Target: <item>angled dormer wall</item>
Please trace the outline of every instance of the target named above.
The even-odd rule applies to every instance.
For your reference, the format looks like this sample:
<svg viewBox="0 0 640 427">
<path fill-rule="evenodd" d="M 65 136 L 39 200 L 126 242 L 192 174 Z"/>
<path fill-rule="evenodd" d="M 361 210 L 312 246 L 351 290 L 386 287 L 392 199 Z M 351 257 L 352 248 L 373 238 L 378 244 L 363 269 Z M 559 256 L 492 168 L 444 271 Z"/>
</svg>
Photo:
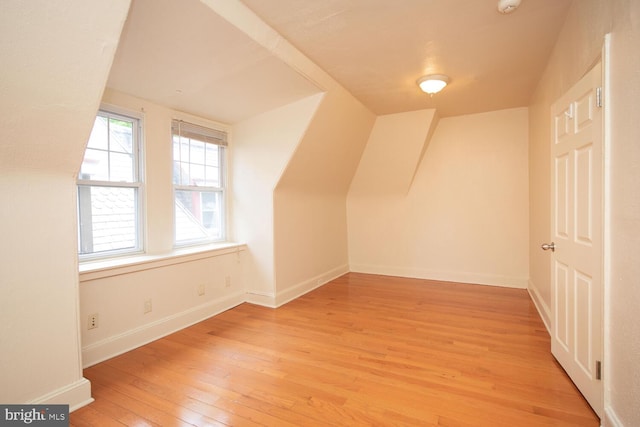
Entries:
<svg viewBox="0 0 640 427">
<path fill-rule="evenodd" d="M 238 240 L 247 244 L 247 253 L 244 268 L 244 281 L 248 300 L 260 304 L 275 305 L 274 222 L 274 190 L 289 160 L 303 137 L 325 95 L 318 94 L 262 114 L 236 124 L 233 128 L 233 188 L 234 234 Z"/>
<path fill-rule="evenodd" d="M 376 117 L 350 94 L 340 87 L 334 87 L 326 93 L 319 108 L 292 156 L 274 191 L 274 212 L 276 305 L 280 305 L 328 281 L 349 271 L 348 260 L 346 195 Z"/>
</svg>

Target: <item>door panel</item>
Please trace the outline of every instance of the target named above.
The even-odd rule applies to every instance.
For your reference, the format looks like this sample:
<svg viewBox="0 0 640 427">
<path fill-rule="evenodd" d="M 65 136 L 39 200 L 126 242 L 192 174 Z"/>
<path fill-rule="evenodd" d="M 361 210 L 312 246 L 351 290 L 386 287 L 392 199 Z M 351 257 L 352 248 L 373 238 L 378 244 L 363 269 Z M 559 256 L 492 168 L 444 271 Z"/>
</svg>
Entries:
<svg viewBox="0 0 640 427">
<path fill-rule="evenodd" d="M 571 308 L 569 305 L 568 290 L 569 271 L 568 266 L 556 260 L 555 263 L 555 308 L 554 312 L 557 314 L 555 318 L 554 336 L 558 344 L 562 346 L 565 352 L 569 352 L 570 344 L 570 332 L 569 327 L 570 323 L 569 319 Z"/>
<path fill-rule="evenodd" d="M 592 368 L 596 364 L 592 358 L 592 353 L 591 349 L 593 344 L 592 339 L 591 321 L 592 317 L 591 308 L 591 296 L 593 293 L 593 282 L 591 277 L 576 270 L 575 275 L 575 308 L 576 312 L 575 317 L 576 322 L 575 326 L 576 334 L 576 361 L 587 376 L 593 376 Z"/>
<path fill-rule="evenodd" d="M 567 239 L 569 235 L 568 225 L 569 223 L 568 213 L 569 193 L 569 179 L 568 175 L 569 171 L 569 157 L 566 155 L 560 156 L 555 159 L 555 201 L 556 205 L 555 214 L 555 233 L 557 238 Z"/>
<path fill-rule="evenodd" d="M 575 201 L 575 242 L 591 246 L 593 242 L 592 239 L 592 204 L 593 194 L 592 182 L 593 178 L 590 176 L 593 170 L 592 157 L 592 144 L 576 149 L 576 180 L 575 184 L 576 188 Z"/>
<path fill-rule="evenodd" d="M 601 381 L 596 376 L 596 362 L 602 360 L 602 302 L 603 298 L 602 273 L 603 260 L 602 225 L 602 162 L 602 111 L 596 104 L 596 90 L 601 84 L 601 69 L 599 64 L 552 106 L 552 135 L 551 154 L 552 176 L 552 234 L 555 252 L 551 252 L 552 260 L 552 352 L 596 412 L 601 416 L 603 408 L 603 390 Z"/>
</svg>

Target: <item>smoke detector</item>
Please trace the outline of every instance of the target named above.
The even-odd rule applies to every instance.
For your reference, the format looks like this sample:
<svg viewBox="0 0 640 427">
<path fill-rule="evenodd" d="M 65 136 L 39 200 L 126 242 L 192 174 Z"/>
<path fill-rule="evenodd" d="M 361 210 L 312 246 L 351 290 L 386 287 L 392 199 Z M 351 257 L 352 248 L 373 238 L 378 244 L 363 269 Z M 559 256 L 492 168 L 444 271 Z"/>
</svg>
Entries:
<svg viewBox="0 0 640 427">
<path fill-rule="evenodd" d="M 499 12 L 503 14 L 508 14 L 514 12 L 519 6 L 521 2 L 521 0 L 500 0 L 498 1 L 498 5 L 497 7 Z"/>
</svg>

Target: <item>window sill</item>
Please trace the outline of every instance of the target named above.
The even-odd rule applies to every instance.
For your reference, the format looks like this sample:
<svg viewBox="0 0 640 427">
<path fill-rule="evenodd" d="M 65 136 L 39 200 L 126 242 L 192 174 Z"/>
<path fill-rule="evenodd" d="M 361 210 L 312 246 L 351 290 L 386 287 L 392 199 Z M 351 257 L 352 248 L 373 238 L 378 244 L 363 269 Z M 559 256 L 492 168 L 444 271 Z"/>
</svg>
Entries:
<svg viewBox="0 0 640 427">
<path fill-rule="evenodd" d="M 214 257 L 234 253 L 246 250 L 246 245 L 242 243 L 220 243 L 198 246 L 194 246 L 176 249 L 168 253 L 153 255 L 144 254 L 108 259 L 80 262 L 79 265 L 79 278 L 80 282 L 85 282 L 98 279 L 126 274 L 162 267 Z"/>
</svg>

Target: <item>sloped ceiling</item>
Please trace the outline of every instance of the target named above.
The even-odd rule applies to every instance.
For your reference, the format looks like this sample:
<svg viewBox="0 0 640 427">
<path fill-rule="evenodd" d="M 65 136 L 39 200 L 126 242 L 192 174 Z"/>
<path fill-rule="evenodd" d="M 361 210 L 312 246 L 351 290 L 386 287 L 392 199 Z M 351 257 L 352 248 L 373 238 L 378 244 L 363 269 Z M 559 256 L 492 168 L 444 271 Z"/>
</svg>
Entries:
<svg viewBox="0 0 640 427">
<path fill-rule="evenodd" d="M 54 3 L 48 1 L 2 2 L 0 16 L 0 56 L 2 63 L 0 71 L 0 128 L 2 132 L 0 147 L 0 175 L 10 169 L 28 169 L 67 174 L 69 178 L 77 174 L 100 98 L 129 6 L 129 0 L 115 0 L 109 3 L 78 0 L 61 0 Z"/>
<path fill-rule="evenodd" d="M 114 89 L 182 111 L 227 123 L 233 123 L 262 112 L 276 108 L 320 91 L 317 87 L 267 50 L 218 15 L 210 8 L 197 0 L 134 0 L 118 48 L 107 86 Z"/>
<path fill-rule="evenodd" d="M 289 42 L 328 73 L 374 113 L 381 114 L 436 108 L 441 117 L 526 106 L 547 61 L 572 0 L 523 0 L 519 9 L 508 15 L 499 14 L 495 0 L 243 0 L 245 5 Z M 133 0 L 108 83 L 109 87 L 180 110 L 225 122 L 232 123 L 305 97 L 321 90 L 272 52 L 218 15 L 212 6 L 197 0 Z M 444 91 L 431 97 L 418 90 L 416 79 L 430 73 L 447 74 L 452 81 Z"/>
</svg>

